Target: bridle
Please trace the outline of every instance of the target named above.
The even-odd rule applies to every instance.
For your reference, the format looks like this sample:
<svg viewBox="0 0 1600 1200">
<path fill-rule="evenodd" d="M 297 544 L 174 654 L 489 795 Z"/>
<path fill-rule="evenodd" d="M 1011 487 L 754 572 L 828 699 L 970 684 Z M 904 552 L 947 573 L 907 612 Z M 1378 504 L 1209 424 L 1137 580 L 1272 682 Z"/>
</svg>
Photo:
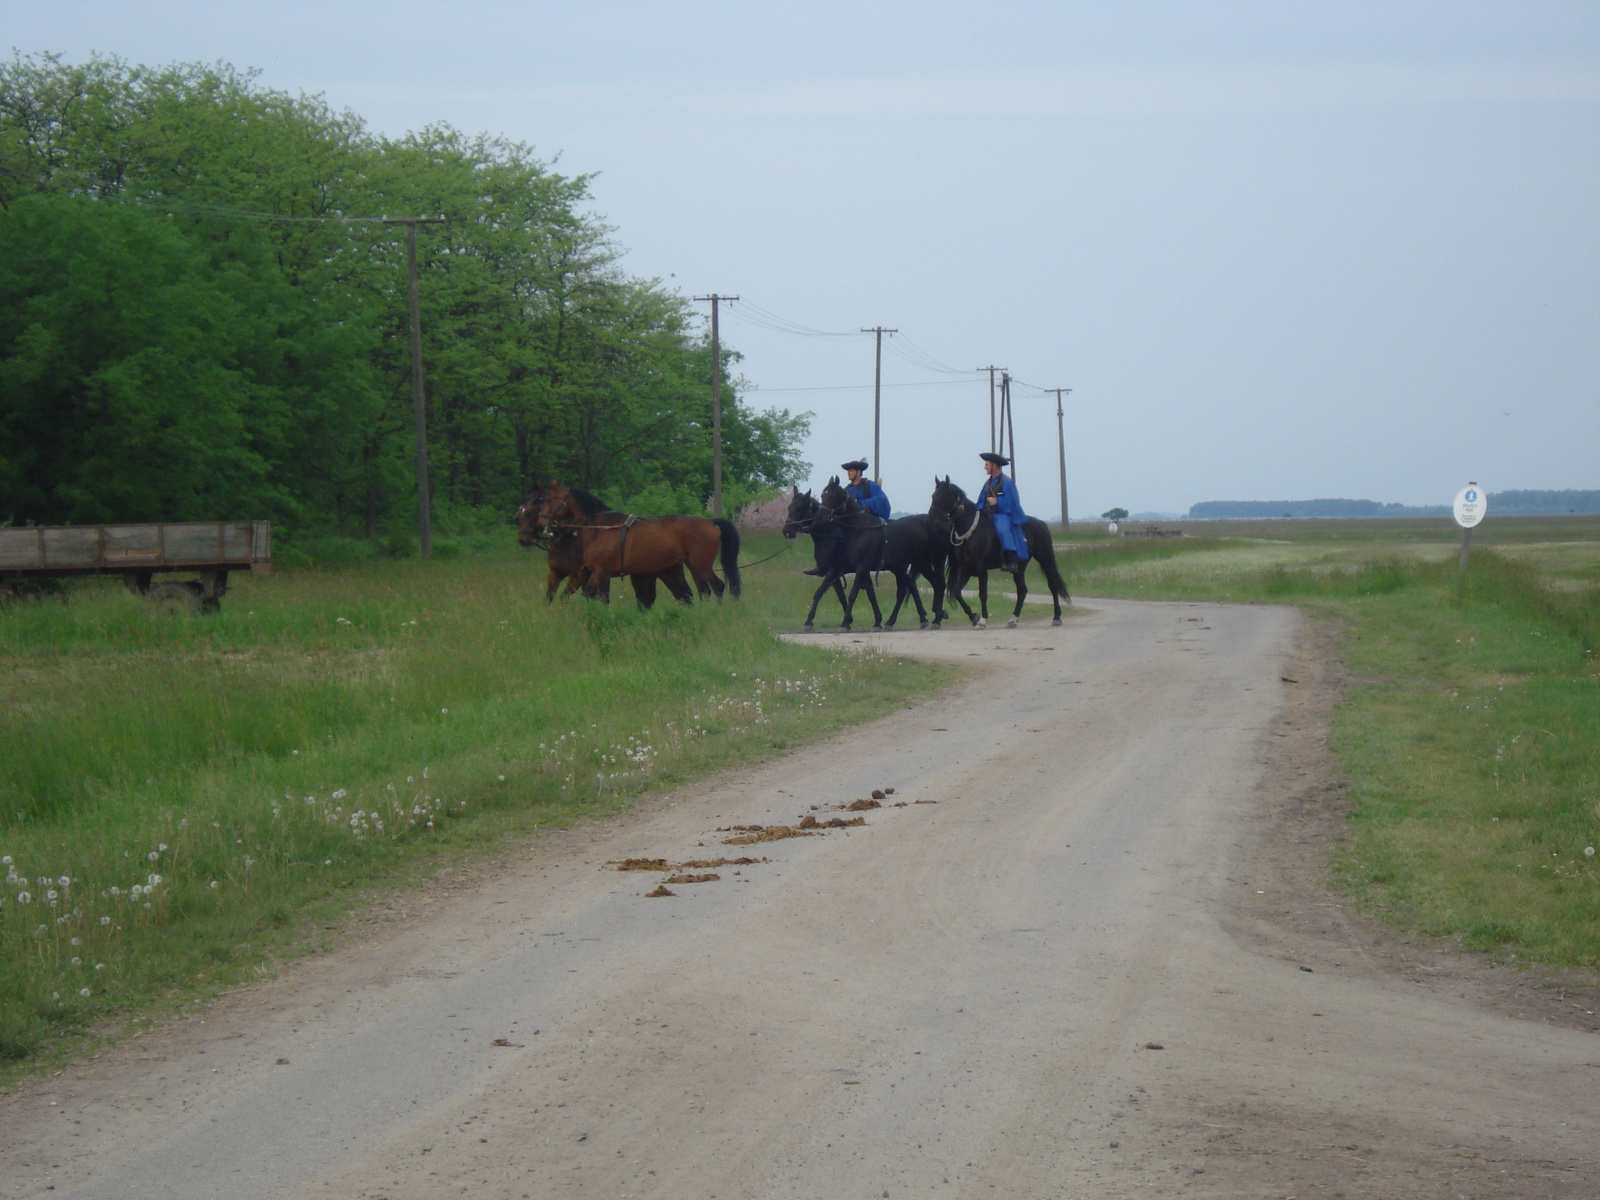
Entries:
<svg viewBox="0 0 1600 1200">
<path fill-rule="evenodd" d="M 929 516 L 936 520 L 947 520 L 950 524 L 950 543 L 955 546 L 960 546 L 972 537 L 977 530 L 983 510 L 977 505 L 973 505 L 974 510 L 972 519 L 965 532 L 957 532 L 956 523 L 960 505 L 964 502 L 971 503 L 956 489 L 956 494 L 949 502 L 948 510 L 943 517 L 935 517 L 931 507 Z"/>
</svg>

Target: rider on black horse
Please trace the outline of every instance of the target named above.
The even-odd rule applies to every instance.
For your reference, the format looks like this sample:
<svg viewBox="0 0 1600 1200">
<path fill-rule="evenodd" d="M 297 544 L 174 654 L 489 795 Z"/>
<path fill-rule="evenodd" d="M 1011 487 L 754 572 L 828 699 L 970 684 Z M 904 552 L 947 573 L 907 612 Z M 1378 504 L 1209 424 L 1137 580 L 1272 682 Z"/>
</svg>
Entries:
<svg viewBox="0 0 1600 1200">
<path fill-rule="evenodd" d="M 891 506 L 881 486 L 863 475 L 869 464 L 864 458 L 841 464 L 849 480 L 845 489 L 848 495 L 862 505 L 864 509 L 885 521 L 890 518 Z M 822 560 L 822 552 L 819 545 L 816 565 L 803 573 L 820 577 L 826 573 Z"/>
<path fill-rule="evenodd" d="M 1010 459 L 997 453 L 983 452 L 979 457 L 984 461 L 987 478 L 978 493 L 978 503 L 990 516 L 1003 551 L 1002 569 L 1011 572 L 1026 564 L 1029 555 L 1023 530 L 1027 518 L 1022 508 L 1017 487 L 1013 480 L 1002 473 L 1002 468 L 1009 465 Z"/>
</svg>

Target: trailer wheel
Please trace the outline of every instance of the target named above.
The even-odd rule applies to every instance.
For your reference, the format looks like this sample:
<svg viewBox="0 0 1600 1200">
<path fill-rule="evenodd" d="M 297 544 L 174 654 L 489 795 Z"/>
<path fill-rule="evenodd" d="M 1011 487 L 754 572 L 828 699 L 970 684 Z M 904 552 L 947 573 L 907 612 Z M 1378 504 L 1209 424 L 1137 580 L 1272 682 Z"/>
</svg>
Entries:
<svg viewBox="0 0 1600 1200">
<path fill-rule="evenodd" d="M 186 582 L 169 582 L 152 584 L 147 593 L 147 598 L 157 611 L 177 615 L 189 615 L 198 613 L 201 608 L 200 597 L 196 589 Z"/>
</svg>

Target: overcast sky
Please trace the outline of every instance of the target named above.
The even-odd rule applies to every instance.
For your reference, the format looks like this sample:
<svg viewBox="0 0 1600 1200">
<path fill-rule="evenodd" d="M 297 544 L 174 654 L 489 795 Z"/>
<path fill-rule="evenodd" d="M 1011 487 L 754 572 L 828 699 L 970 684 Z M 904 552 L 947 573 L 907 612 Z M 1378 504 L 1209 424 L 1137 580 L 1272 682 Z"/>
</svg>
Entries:
<svg viewBox="0 0 1600 1200">
<path fill-rule="evenodd" d="M 527 141 L 565 173 L 594 173 L 595 208 L 614 226 L 628 269 L 684 292 L 740 295 L 721 325 L 758 404 L 815 413 L 808 453 L 820 482 L 846 458 L 871 454 L 873 341 L 862 325 L 900 329 L 884 342 L 882 472 L 896 509 L 922 510 L 936 472 L 975 487 L 989 436 L 988 383 L 971 369 L 995 363 L 1015 374 L 1019 488 L 1030 513 L 1058 515 L 1055 400 L 1029 388 L 1066 387 L 1067 473 L 1074 516 L 1110 508 L 1183 511 L 1198 500 L 1339 497 L 1445 504 L 1469 478 L 1490 489 L 1600 487 L 1600 3 L 926 3 L 767 4 L 296 2 L 0 0 L 0 45 L 82 59 L 94 50 L 146 64 L 201 60 L 261 68 L 263 86 L 321 94 L 389 135 L 438 121 Z M 784 322 L 843 337 L 778 332 Z"/>
</svg>

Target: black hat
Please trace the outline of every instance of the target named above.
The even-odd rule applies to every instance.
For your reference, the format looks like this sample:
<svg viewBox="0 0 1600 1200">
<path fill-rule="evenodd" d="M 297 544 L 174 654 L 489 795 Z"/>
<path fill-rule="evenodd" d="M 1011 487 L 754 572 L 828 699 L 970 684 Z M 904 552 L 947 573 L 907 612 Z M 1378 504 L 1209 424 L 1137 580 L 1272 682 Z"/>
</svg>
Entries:
<svg viewBox="0 0 1600 1200">
<path fill-rule="evenodd" d="M 1002 455 L 992 452 L 981 452 L 979 458 L 988 462 L 992 462 L 1001 467 L 1005 467 L 1010 465 L 1010 459 Z"/>
<path fill-rule="evenodd" d="M 854 470 L 863 472 L 867 469 L 868 465 L 867 461 L 860 459 L 842 463 L 842 469 L 849 471 Z"/>
</svg>

